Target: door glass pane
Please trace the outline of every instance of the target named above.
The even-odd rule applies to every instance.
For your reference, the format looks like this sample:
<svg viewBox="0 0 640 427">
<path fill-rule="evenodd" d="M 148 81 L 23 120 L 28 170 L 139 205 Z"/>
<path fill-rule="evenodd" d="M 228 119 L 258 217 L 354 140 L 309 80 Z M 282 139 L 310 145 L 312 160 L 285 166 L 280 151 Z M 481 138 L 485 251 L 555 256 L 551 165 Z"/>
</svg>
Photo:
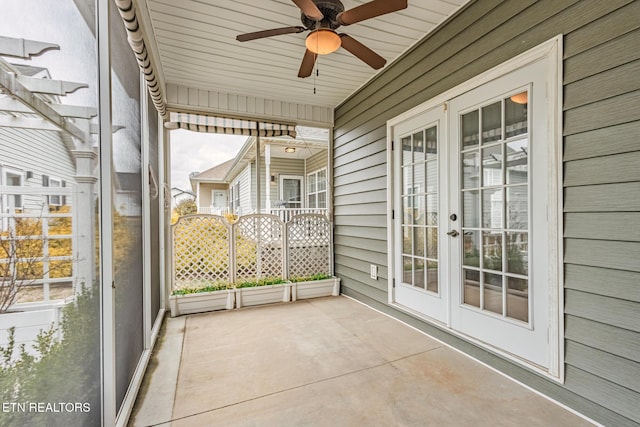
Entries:
<svg viewBox="0 0 640 427">
<path fill-rule="evenodd" d="M 528 233 L 516 232 L 506 232 L 506 239 L 507 261 L 507 271 L 511 273 L 520 274 L 525 276 L 528 275 Z"/>
<path fill-rule="evenodd" d="M 502 188 L 498 188 L 496 189 L 490 189 L 482 190 L 483 205 L 482 214 L 482 226 L 485 228 L 502 228 Z"/>
<path fill-rule="evenodd" d="M 463 192 L 463 227 L 479 228 L 480 224 L 479 216 L 480 208 L 480 201 L 479 194 L 480 194 L 478 190 L 472 190 Z"/>
<path fill-rule="evenodd" d="M 422 162 L 425 158 L 424 135 L 423 131 L 413 134 L 413 162 Z"/>
<path fill-rule="evenodd" d="M 479 144 L 479 112 L 480 111 L 476 110 L 462 115 L 461 119 L 461 123 L 462 145 L 463 149 L 473 148 Z"/>
<path fill-rule="evenodd" d="M 479 277 L 480 274 L 478 270 L 463 269 L 463 303 L 474 306 L 480 308 L 480 282 Z"/>
<path fill-rule="evenodd" d="M 528 129 L 527 119 L 528 99 L 528 92 L 525 91 L 505 99 L 505 124 L 506 138 L 508 138 L 527 133 Z"/>
<path fill-rule="evenodd" d="M 487 148 L 482 149 L 483 186 L 494 186 L 502 184 L 502 144 L 498 144 Z"/>
<path fill-rule="evenodd" d="M 482 236 L 483 252 L 483 268 L 485 269 L 497 271 L 502 271 L 502 232 L 498 231 L 484 231 Z"/>
<path fill-rule="evenodd" d="M 403 283 L 410 284 L 412 284 L 413 277 L 412 266 L 412 259 L 411 257 L 403 256 Z"/>
<path fill-rule="evenodd" d="M 439 289 L 438 278 L 438 261 L 427 261 L 427 289 L 428 291 L 437 293 Z"/>
<path fill-rule="evenodd" d="M 528 139 L 520 139 L 508 142 L 505 147 L 506 153 L 506 174 L 507 184 L 520 184 L 528 182 Z"/>
<path fill-rule="evenodd" d="M 438 224 L 438 209 L 437 194 L 431 194 L 426 196 L 426 225 L 437 226 Z"/>
<path fill-rule="evenodd" d="M 517 185 L 519 186 L 507 187 L 507 228 L 512 229 L 526 229 L 528 226 L 528 191 L 526 185 Z"/>
<path fill-rule="evenodd" d="M 482 108 L 482 143 L 485 144 L 502 139 L 502 122 L 501 101 L 497 102 Z"/>
<path fill-rule="evenodd" d="M 404 165 L 402 169 L 403 169 L 403 173 L 402 186 L 404 194 L 413 194 L 413 166 L 409 165 L 408 166 Z"/>
<path fill-rule="evenodd" d="M 464 231 L 463 252 L 463 264 L 466 266 L 480 267 L 479 257 L 480 251 L 480 231 Z"/>
<path fill-rule="evenodd" d="M 495 313 L 502 314 L 502 275 L 489 273 L 484 273 L 483 277 L 484 281 L 483 286 L 483 297 L 484 309 Z"/>
<path fill-rule="evenodd" d="M 402 163 L 403 165 L 410 164 L 412 160 L 412 156 L 411 137 L 405 137 L 401 139 L 402 149 Z"/>
<path fill-rule="evenodd" d="M 406 254 L 410 254 L 413 252 L 412 249 L 412 227 L 410 227 L 404 226 L 406 227 L 402 227 L 403 233 L 403 253 Z"/>
<path fill-rule="evenodd" d="M 428 161 L 426 164 L 426 192 L 431 193 L 437 192 L 438 180 L 438 168 L 437 161 Z"/>
<path fill-rule="evenodd" d="M 426 157 L 428 160 L 437 158 L 437 127 L 434 126 L 426 130 L 426 142 L 425 140 Z"/>
<path fill-rule="evenodd" d="M 425 212 L 425 196 L 423 195 L 413 196 L 413 208 L 415 217 L 414 218 L 414 224 L 419 225 L 425 225 L 426 218 L 425 217 L 426 213 Z"/>
<path fill-rule="evenodd" d="M 506 315 L 511 318 L 523 321 L 524 322 L 528 322 L 528 311 L 529 313 L 528 304 L 528 280 L 519 278 L 507 277 L 507 302 Z"/>
<path fill-rule="evenodd" d="M 427 246 L 427 257 L 434 259 L 438 259 L 438 243 L 437 228 L 433 227 L 428 227 L 427 230 L 427 242 L 426 240 Z"/>
<path fill-rule="evenodd" d="M 425 227 L 415 227 L 412 229 L 413 233 L 413 243 L 414 241 L 413 249 L 413 256 L 424 257 L 425 253 Z"/>
<path fill-rule="evenodd" d="M 418 258 L 414 258 L 414 276 L 413 285 L 420 288 L 425 289 L 425 278 L 426 274 L 425 267 L 425 263 L 424 259 Z"/>
<path fill-rule="evenodd" d="M 480 170 L 478 156 L 478 151 L 472 151 L 464 154 L 463 155 L 462 171 L 463 177 L 463 188 L 479 188 L 479 180 Z"/>
</svg>

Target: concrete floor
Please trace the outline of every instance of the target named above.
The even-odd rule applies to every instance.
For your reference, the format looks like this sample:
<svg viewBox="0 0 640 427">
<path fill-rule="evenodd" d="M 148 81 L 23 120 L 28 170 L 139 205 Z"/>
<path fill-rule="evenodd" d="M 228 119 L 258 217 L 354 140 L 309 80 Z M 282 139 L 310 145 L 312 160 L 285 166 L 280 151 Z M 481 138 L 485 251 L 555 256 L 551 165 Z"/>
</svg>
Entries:
<svg viewBox="0 0 640 427">
<path fill-rule="evenodd" d="M 345 297 L 331 297 L 261 307 L 169 318 L 164 325 L 138 397 L 129 425 L 134 426 L 392 426 L 584 426 L 592 424 L 463 355 L 399 322 Z"/>
</svg>

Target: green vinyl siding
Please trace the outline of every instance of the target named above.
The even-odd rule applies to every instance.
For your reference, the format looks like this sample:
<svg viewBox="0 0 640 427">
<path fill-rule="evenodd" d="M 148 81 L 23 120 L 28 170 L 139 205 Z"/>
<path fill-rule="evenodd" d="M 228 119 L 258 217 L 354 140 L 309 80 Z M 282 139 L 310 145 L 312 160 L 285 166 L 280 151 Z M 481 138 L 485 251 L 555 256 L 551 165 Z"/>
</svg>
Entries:
<svg viewBox="0 0 640 427">
<path fill-rule="evenodd" d="M 471 354 L 540 391 L 605 425 L 623 426 L 640 424 L 640 377 L 640 127 L 640 1 L 580 0 L 502 1 L 484 0 L 470 3 L 342 103 L 335 111 L 333 162 L 335 221 L 335 272 L 342 280 L 343 292 L 395 316 Z M 564 288 L 565 381 L 563 385 L 532 373 L 388 305 L 387 279 L 387 148 L 386 121 L 551 38 L 563 34 L 563 184 Z M 380 278 L 374 281 L 368 275 L 369 263 L 379 264 Z"/>
</svg>

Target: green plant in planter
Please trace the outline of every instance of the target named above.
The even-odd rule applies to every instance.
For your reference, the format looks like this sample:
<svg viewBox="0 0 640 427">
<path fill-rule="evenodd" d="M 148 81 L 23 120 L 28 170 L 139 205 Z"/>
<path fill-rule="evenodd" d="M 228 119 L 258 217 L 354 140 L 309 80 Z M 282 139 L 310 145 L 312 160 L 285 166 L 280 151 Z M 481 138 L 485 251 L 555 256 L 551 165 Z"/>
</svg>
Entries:
<svg viewBox="0 0 640 427">
<path fill-rule="evenodd" d="M 183 295 L 199 293 L 219 291 L 222 290 L 230 289 L 233 287 L 228 284 L 221 284 L 219 285 L 210 285 L 202 287 L 196 288 L 189 287 L 175 290 L 172 293 L 172 295 Z"/>
<path fill-rule="evenodd" d="M 324 273 L 318 273 L 308 276 L 303 276 L 299 277 L 291 278 L 290 281 L 296 283 L 298 282 L 313 281 L 328 279 L 332 277 L 328 274 Z"/>
<path fill-rule="evenodd" d="M 258 279 L 251 281 L 247 281 L 239 283 L 234 286 L 236 288 L 242 288 L 257 287 L 264 286 L 282 284 L 286 281 L 281 278 L 264 278 L 262 279 Z"/>
</svg>

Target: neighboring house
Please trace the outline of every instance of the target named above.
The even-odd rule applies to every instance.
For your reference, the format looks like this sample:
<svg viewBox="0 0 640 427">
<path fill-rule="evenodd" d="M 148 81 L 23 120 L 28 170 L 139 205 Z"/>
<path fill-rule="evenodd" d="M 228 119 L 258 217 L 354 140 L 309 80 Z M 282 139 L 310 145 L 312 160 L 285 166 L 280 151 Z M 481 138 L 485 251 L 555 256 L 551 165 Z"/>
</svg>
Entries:
<svg viewBox="0 0 640 427">
<path fill-rule="evenodd" d="M 176 187 L 172 187 L 171 190 L 172 208 L 175 208 L 179 204 L 185 200 L 196 200 L 196 194 L 190 191 L 180 189 Z"/>
<path fill-rule="evenodd" d="M 257 211 L 256 172 L 260 177 L 260 207 L 262 211 L 277 212 L 308 212 L 327 213 L 329 208 L 328 167 L 328 130 L 315 128 L 298 127 L 298 137 L 294 140 L 285 137 L 277 138 L 260 138 L 260 161 L 258 170 L 256 166 L 256 137 L 249 138 L 235 158 L 190 177 L 193 191 L 197 194 L 199 213 L 219 213 L 228 209 L 237 214 L 247 214 Z M 283 219 L 289 217 L 283 214 Z"/>
</svg>

